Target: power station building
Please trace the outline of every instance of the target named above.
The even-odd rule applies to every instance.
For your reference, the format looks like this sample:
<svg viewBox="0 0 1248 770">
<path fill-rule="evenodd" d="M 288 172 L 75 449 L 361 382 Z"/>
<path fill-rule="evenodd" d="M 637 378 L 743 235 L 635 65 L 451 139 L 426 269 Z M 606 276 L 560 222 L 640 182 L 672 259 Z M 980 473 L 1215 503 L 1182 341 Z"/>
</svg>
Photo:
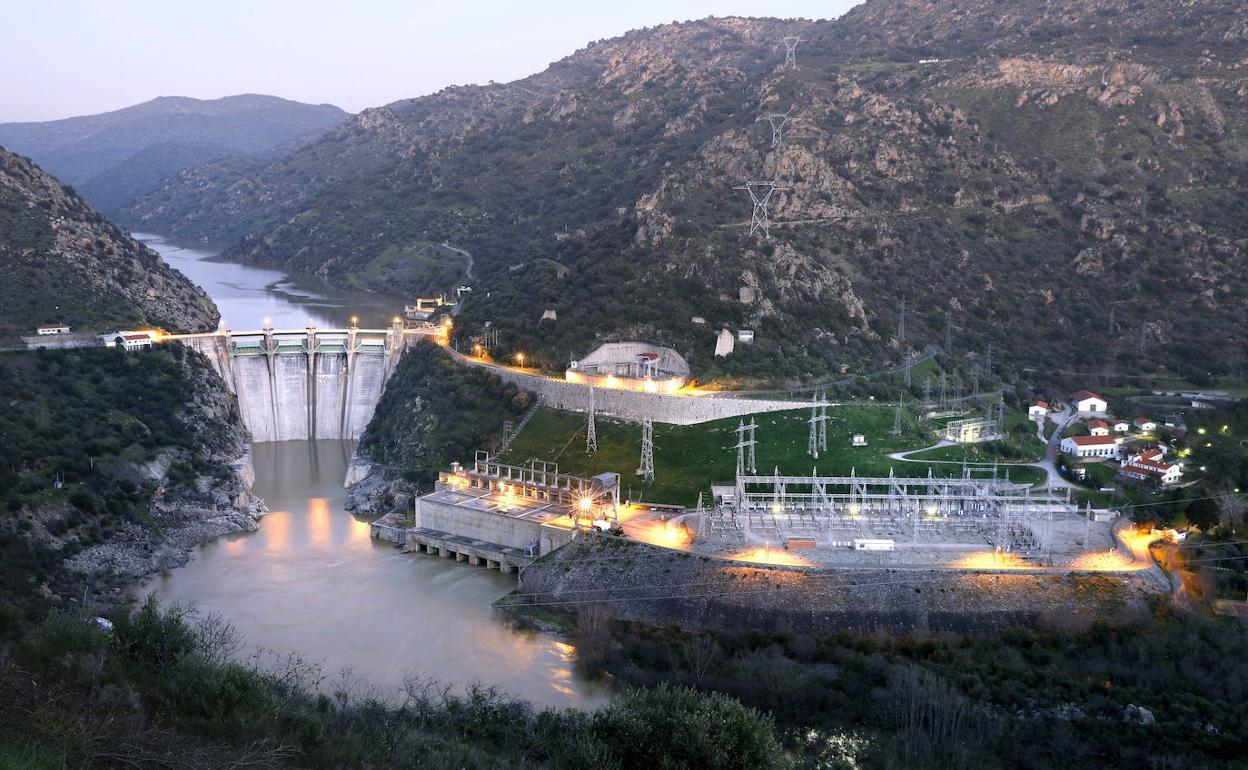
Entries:
<svg viewBox="0 0 1248 770">
<path fill-rule="evenodd" d="M 645 342 L 621 342 L 604 344 L 582 359 L 572 362 L 565 373 L 565 379 L 570 382 L 598 387 L 657 393 L 667 393 L 677 391 L 687 383 L 690 375 L 690 368 L 686 360 L 674 350 Z"/>
</svg>

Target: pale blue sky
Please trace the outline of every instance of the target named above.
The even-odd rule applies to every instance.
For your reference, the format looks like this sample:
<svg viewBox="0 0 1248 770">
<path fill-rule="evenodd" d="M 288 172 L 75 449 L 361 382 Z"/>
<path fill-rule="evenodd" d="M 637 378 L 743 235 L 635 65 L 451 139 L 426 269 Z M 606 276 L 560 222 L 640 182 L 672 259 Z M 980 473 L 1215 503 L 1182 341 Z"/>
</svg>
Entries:
<svg viewBox="0 0 1248 770">
<path fill-rule="evenodd" d="M 166 94 L 210 98 L 239 93 L 266 93 L 307 102 L 331 102 L 351 111 L 433 92 L 447 85 L 511 80 L 535 72 L 593 40 L 612 37 L 634 28 L 673 21 L 726 15 L 826 18 L 837 17 L 860 0 L 623 0 L 608 3 L 594 0 L 442 0 L 336 0 L 202 0 L 24 0 L 4 9 L 5 45 L 0 50 L 0 121 L 43 120 L 108 111 Z"/>
</svg>

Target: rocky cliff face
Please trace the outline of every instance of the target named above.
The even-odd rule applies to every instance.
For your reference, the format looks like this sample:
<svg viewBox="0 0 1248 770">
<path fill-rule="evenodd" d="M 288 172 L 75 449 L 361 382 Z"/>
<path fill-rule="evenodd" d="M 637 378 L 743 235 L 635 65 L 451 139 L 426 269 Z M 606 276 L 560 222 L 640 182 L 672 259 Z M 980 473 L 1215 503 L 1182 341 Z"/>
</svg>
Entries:
<svg viewBox="0 0 1248 770">
<path fill-rule="evenodd" d="M 0 282 L 0 337 L 31 333 L 37 324 L 59 322 L 106 331 L 146 324 L 172 330 L 212 330 L 220 317 L 214 304 L 199 288 L 161 260 L 159 256 L 96 212 L 80 197 L 26 159 L 0 149 Z"/>
<path fill-rule="evenodd" d="M 1240 305 L 1248 282 L 1248 211 L 1243 186 L 1248 176 L 1248 59 L 1242 54 L 1248 11 L 1230 0 L 1079 2 L 871 0 L 832 22 L 718 19 L 659 27 L 596 43 L 518 83 L 459 88 L 365 112 L 309 147 L 256 171 L 212 167 L 171 182 L 131 212 L 154 229 L 237 238 L 234 255 L 270 259 L 378 290 L 396 250 L 447 238 L 474 251 L 479 279 L 458 328 L 469 335 L 490 321 L 504 342 L 559 367 L 607 336 L 650 336 L 677 346 L 703 372 L 799 379 L 825 372 L 897 363 L 909 351 L 952 337 L 950 368 L 968 373 L 991 343 L 998 364 L 1064 369 L 1146 369 L 1199 377 L 1238 370 L 1248 340 Z M 757 342 L 722 363 L 711 359 L 711 330 L 723 325 L 755 329 Z M 768 203 L 771 238 L 749 234 L 751 208 L 744 180 L 776 181 Z M 783 66 L 783 35 L 801 35 L 796 69 Z M 768 114 L 786 114 L 781 144 L 773 145 Z M 896 307 L 904 296 L 910 309 L 904 340 L 898 335 Z M 544 309 L 556 309 L 558 322 L 540 321 Z"/>
</svg>

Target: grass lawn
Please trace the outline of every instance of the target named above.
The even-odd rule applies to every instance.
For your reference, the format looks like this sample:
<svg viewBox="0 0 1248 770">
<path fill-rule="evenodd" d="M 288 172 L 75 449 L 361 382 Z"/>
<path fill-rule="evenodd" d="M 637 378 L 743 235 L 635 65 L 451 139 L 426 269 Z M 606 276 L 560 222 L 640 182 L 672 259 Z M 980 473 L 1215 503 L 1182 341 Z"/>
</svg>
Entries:
<svg viewBox="0 0 1248 770">
<path fill-rule="evenodd" d="M 597 419 L 598 452 L 591 456 L 585 453 L 585 415 L 542 408 L 515 440 L 504 461 L 522 465 L 532 459 L 558 462 L 561 471 L 582 476 L 611 470 L 620 474 L 626 498 L 690 505 L 695 504 L 700 491 L 708 494 L 711 482 L 731 482 L 735 472 L 738 417 L 691 426 L 654 425 L 655 483 L 645 489 L 635 472 L 640 460 L 640 425 L 601 418 Z M 777 466 L 783 474 L 809 474 L 814 466 L 824 475 L 847 475 L 853 467 L 861 475 L 887 475 L 892 466 L 900 476 L 926 475 L 930 466 L 936 475 L 957 475 L 962 471 L 960 465 L 897 462 L 886 457 L 890 453 L 929 446 L 936 439 L 926 427 L 919 425 L 913 414 L 903 413 L 903 432 L 897 436 L 890 435 L 895 411 L 889 407 L 835 407 L 829 410 L 828 450 L 816 461 L 807 454 L 809 411 L 805 409 L 754 416 L 758 423 L 756 455 L 759 473 L 771 473 Z M 850 447 L 850 436 L 855 433 L 864 433 L 870 445 L 866 447 Z M 1041 474 L 1036 475 L 1023 480 L 1038 480 Z"/>
</svg>

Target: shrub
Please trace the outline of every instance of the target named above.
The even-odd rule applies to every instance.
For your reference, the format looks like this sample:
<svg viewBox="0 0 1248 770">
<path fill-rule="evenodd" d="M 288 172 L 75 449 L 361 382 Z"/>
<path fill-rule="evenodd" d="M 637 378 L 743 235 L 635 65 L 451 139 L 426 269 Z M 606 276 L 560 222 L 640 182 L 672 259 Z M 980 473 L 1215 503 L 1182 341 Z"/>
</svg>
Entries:
<svg viewBox="0 0 1248 770">
<path fill-rule="evenodd" d="M 691 689 L 669 686 L 665 683 L 655 688 L 630 692 L 618 704 L 597 713 L 590 734 L 617 758 L 617 766 L 623 769 L 730 768 L 764 770 L 789 766 L 788 758 L 778 742 L 772 719 L 722 694 L 702 695 Z"/>
</svg>

